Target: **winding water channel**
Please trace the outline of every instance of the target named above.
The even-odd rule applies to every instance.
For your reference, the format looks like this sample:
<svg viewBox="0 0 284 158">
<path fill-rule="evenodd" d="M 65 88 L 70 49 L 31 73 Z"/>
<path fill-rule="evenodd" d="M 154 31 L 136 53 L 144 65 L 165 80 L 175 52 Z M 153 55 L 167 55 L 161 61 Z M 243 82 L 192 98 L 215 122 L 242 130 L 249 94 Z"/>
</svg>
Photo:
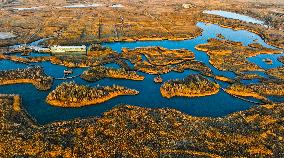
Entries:
<svg viewBox="0 0 284 158">
<path fill-rule="evenodd" d="M 216 15 L 221 16 L 227 18 L 235 19 L 251 23 L 263 25 L 265 22 L 251 17 L 244 15 L 239 14 L 237 13 L 231 12 L 220 10 L 207 10 L 203 11 L 203 13 Z"/>
<path fill-rule="evenodd" d="M 51 90 L 47 91 L 38 91 L 32 84 L 20 84 L 0 86 L 0 93 L 11 93 L 20 94 L 23 98 L 23 105 L 30 114 L 33 117 L 41 124 L 52 122 L 58 120 L 67 120 L 80 117 L 85 118 L 91 116 L 99 116 L 104 112 L 109 110 L 113 107 L 120 104 L 128 104 L 146 107 L 157 108 L 174 108 L 188 114 L 195 116 L 207 116 L 212 117 L 223 116 L 237 111 L 246 110 L 254 104 L 233 97 L 222 91 L 217 94 L 211 96 L 195 98 L 177 97 L 167 99 L 162 97 L 160 91 L 160 84 L 156 84 L 152 81 L 155 76 L 143 73 L 139 73 L 145 76 L 144 81 L 137 81 L 110 79 L 106 78 L 97 82 L 87 82 L 78 77 L 73 79 L 69 79 L 64 81 L 60 80 L 55 80 Z M 227 28 L 223 28 L 217 25 L 201 23 L 197 24 L 203 31 L 202 35 L 194 39 L 181 41 L 151 41 L 125 42 L 105 43 L 102 45 L 110 47 L 119 53 L 123 47 L 132 48 L 151 46 L 159 46 L 171 49 L 178 49 L 185 48 L 191 50 L 195 55 L 197 60 L 201 61 L 211 68 L 215 75 L 222 75 L 231 78 L 237 77 L 234 73 L 225 71 L 220 71 L 213 67 L 209 62 L 209 58 L 205 52 L 198 51 L 194 48 L 196 45 L 206 43 L 209 38 L 217 38 L 216 35 L 220 33 L 228 40 L 237 41 L 247 45 L 256 41 L 265 47 L 274 48 L 266 43 L 257 35 L 248 31 L 241 30 L 237 31 Z M 45 99 L 49 92 L 53 90 L 60 84 L 67 81 L 74 81 L 79 84 L 94 86 L 99 85 L 103 86 L 115 84 L 138 90 L 140 93 L 136 96 L 121 96 L 110 100 L 104 103 L 92 106 L 88 106 L 80 108 L 61 108 L 51 106 L 45 103 Z M 282 56 L 282 54 L 278 55 L 261 55 L 254 57 L 248 59 L 265 69 L 277 67 L 283 65 L 277 61 L 277 57 Z M 58 78 L 63 77 L 63 71 L 67 67 L 52 64 L 49 62 L 42 62 L 37 64 L 43 66 L 46 74 Z M 183 78 L 190 74 L 195 74 L 199 72 L 187 70 L 182 73 L 171 72 L 162 76 L 164 81 L 171 79 Z M 3 70 L 28 67 L 27 65 L 5 60 L 0 60 L 1 65 L 0 69 Z M 81 74 L 87 68 L 75 68 L 72 76 Z M 273 64 L 269 65 L 262 61 L 263 58 L 269 58 L 273 60 Z M 115 64 L 108 64 L 105 66 L 120 67 Z M 223 87 L 227 87 L 226 83 L 218 82 Z M 265 77 L 264 72 L 256 72 L 261 75 Z M 257 82 L 257 80 L 251 80 L 245 82 Z"/>
</svg>

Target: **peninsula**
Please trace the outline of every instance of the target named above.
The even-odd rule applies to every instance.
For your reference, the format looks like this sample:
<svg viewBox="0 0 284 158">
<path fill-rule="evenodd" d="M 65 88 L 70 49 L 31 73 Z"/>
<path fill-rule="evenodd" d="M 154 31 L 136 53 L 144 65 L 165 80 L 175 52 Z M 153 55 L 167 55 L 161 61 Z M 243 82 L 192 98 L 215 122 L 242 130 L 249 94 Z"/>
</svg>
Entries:
<svg viewBox="0 0 284 158">
<path fill-rule="evenodd" d="M 32 67 L 30 68 L 23 69 L 9 70 L 4 70 L 0 71 L 0 85 L 14 84 L 23 83 L 30 83 L 34 85 L 38 90 L 47 90 L 51 88 L 53 82 L 53 78 L 46 75 L 41 67 Z"/>
</svg>

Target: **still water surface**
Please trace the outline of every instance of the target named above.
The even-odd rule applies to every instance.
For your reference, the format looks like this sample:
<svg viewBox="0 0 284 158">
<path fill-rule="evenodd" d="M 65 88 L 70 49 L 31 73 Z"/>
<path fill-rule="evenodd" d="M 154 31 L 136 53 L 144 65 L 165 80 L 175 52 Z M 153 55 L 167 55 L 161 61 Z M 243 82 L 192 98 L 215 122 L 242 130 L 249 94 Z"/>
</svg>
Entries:
<svg viewBox="0 0 284 158">
<path fill-rule="evenodd" d="M 264 23 L 264 21 L 259 20 L 248 16 L 232 12 L 219 10 L 206 10 L 204 11 L 203 12 L 203 13 L 215 15 L 221 16 L 227 18 L 235 19 L 243 21 L 250 23 L 259 24 L 263 25 Z"/>
<path fill-rule="evenodd" d="M 96 82 L 87 82 L 78 77 L 79 78 L 64 80 L 67 81 L 73 81 L 79 84 L 94 86 L 99 85 L 103 86 L 115 84 L 135 89 L 139 91 L 139 95 L 133 96 L 123 96 L 112 99 L 104 103 L 92 106 L 88 106 L 80 108 L 61 108 L 51 106 L 45 103 L 45 99 L 48 94 L 60 84 L 65 81 L 55 80 L 51 90 L 47 91 L 38 91 L 35 87 L 30 84 L 21 84 L 0 86 L 0 93 L 11 93 L 20 94 L 23 98 L 23 105 L 27 110 L 40 124 L 44 124 L 59 120 L 67 120 L 80 117 L 84 118 L 92 116 L 101 116 L 103 112 L 107 111 L 119 104 L 128 104 L 146 107 L 157 108 L 174 108 L 188 114 L 195 116 L 206 116 L 213 117 L 224 116 L 233 112 L 245 110 L 252 106 L 253 104 L 233 97 L 221 91 L 217 94 L 211 96 L 195 98 L 177 97 L 169 99 L 163 98 L 160 93 L 160 84 L 156 84 L 152 81 L 155 76 L 142 73 L 139 74 L 146 76 L 143 81 L 137 81 L 110 79 L 107 78 Z M 225 71 L 220 71 L 213 67 L 209 62 L 209 58 L 205 52 L 198 51 L 194 48 L 196 45 L 206 43 L 209 38 L 217 38 L 216 35 L 220 33 L 227 39 L 229 40 L 241 42 L 245 45 L 252 43 L 256 38 L 258 42 L 265 47 L 274 48 L 267 44 L 257 35 L 248 31 L 241 30 L 237 31 L 227 28 L 223 28 L 217 25 L 207 24 L 201 22 L 196 25 L 202 29 L 204 29 L 202 35 L 194 39 L 182 41 L 150 41 L 126 42 L 104 43 L 103 45 L 109 47 L 118 52 L 124 47 L 132 49 L 139 47 L 155 46 L 159 46 L 171 49 L 178 49 L 185 48 L 191 50 L 195 55 L 197 60 L 204 62 L 208 66 L 209 66 L 216 75 L 222 75 L 231 78 L 237 77 L 234 73 Z M 268 68 L 281 66 L 281 63 L 275 61 L 279 55 L 262 55 L 248 59 L 263 68 Z M 63 72 L 66 67 L 52 64 L 49 62 L 36 63 L 44 68 L 45 73 L 56 78 L 63 76 Z M 172 79 L 181 79 L 190 74 L 195 74 L 199 73 L 191 70 L 187 70 L 182 73 L 171 72 L 167 74 L 161 75 L 164 81 Z M 5 60 L 0 60 L 1 65 L 0 69 L 3 70 L 28 67 L 27 65 Z M 77 68 L 73 70 L 75 76 L 76 75 L 81 74 L 87 68 Z M 268 65 L 262 61 L 262 58 L 270 58 L 274 61 L 272 65 Z M 106 64 L 106 66 L 118 68 L 118 64 Z M 223 87 L 227 87 L 226 83 L 218 82 Z M 248 82 L 257 82 L 257 80 L 245 81 Z"/>
</svg>

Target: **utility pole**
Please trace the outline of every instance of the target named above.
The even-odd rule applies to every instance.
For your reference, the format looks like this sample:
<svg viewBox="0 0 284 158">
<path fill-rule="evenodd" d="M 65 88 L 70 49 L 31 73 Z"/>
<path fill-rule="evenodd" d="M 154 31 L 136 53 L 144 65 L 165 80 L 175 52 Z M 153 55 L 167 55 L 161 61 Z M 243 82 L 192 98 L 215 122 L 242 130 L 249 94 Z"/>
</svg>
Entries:
<svg viewBox="0 0 284 158">
<path fill-rule="evenodd" d="M 114 32 L 117 39 L 119 39 L 119 35 L 117 27 L 117 24 L 115 24 L 114 27 Z"/>
<path fill-rule="evenodd" d="M 102 36 L 102 34 L 101 36 L 102 32 L 102 26 L 103 26 L 102 22 L 102 18 L 100 16 L 99 20 L 98 29 L 98 37 L 100 41 Z"/>
<path fill-rule="evenodd" d="M 120 19 L 121 27 L 121 33 L 123 37 L 124 31 L 124 19 L 121 15 Z"/>
</svg>

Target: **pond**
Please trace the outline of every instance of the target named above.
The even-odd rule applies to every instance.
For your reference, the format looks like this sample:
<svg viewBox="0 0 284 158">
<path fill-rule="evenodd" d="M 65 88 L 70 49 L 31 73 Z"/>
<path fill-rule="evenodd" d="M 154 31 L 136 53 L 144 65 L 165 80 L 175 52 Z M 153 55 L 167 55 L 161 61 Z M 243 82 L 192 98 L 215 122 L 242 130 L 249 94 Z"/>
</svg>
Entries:
<svg viewBox="0 0 284 158">
<path fill-rule="evenodd" d="M 78 77 L 73 79 L 69 79 L 64 81 L 60 80 L 55 80 L 51 90 L 47 91 L 38 91 L 30 84 L 20 84 L 0 86 L 0 93 L 11 93 L 20 94 L 23 98 L 23 105 L 27 110 L 40 124 L 44 124 L 59 120 L 67 120 L 75 118 L 84 118 L 92 116 L 101 116 L 103 112 L 105 112 L 117 105 L 126 104 L 155 108 L 173 108 L 194 116 L 200 116 L 215 117 L 224 116 L 230 113 L 248 109 L 252 104 L 231 96 L 221 90 L 220 92 L 214 95 L 203 97 L 190 98 L 182 97 L 176 97 L 169 99 L 163 98 L 160 92 L 160 84 L 155 84 L 152 79 L 156 76 L 138 72 L 146 78 L 142 81 L 136 81 L 113 79 L 106 78 L 96 82 L 87 82 Z M 171 49 L 178 49 L 185 48 L 191 51 L 195 54 L 197 60 L 201 61 L 211 68 L 215 75 L 220 75 L 232 78 L 237 77 L 234 73 L 226 71 L 220 71 L 214 67 L 209 62 L 209 58 L 206 53 L 196 50 L 194 47 L 199 44 L 206 43 L 209 38 L 216 38 L 217 34 L 221 33 L 225 38 L 229 40 L 241 42 L 245 45 L 252 43 L 257 40 L 257 42 L 265 47 L 274 48 L 268 45 L 257 35 L 248 31 L 241 30 L 237 31 L 227 28 L 223 28 L 217 25 L 209 25 L 201 22 L 196 25 L 202 29 L 204 29 L 202 35 L 193 39 L 181 41 L 171 41 L 167 40 L 163 41 L 150 41 L 128 42 L 102 43 L 107 46 L 120 53 L 121 49 L 125 47 L 132 49 L 139 47 L 154 46 L 159 46 Z M 112 85 L 119 85 L 138 90 L 140 95 L 132 96 L 121 96 L 100 104 L 96 105 L 79 108 L 61 108 L 51 106 L 45 103 L 46 96 L 60 84 L 67 81 L 67 82 L 72 81 L 79 84 L 94 86 L 101 85 L 101 86 Z M 66 67 L 52 64 L 49 62 L 36 63 L 43 67 L 46 74 L 58 78 L 63 77 L 63 72 Z M 182 73 L 172 72 L 162 75 L 163 80 L 166 81 L 172 79 L 181 79 L 190 74 L 197 74 L 198 72 L 190 70 L 187 70 Z M 1 70 L 27 67 L 23 64 L 18 64 L 14 62 L 3 60 L 1 60 Z M 74 76 L 82 73 L 87 68 L 76 68 L 74 71 Z M 119 65 L 115 64 L 107 64 L 104 66 L 119 68 Z M 253 57 L 249 60 L 262 60 L 258 57 Z M 222 87 L 226 87 L 227 83 L 219 82 Z M 280 63 L 273 63 L 275 67 Z M 272 54 L 268 56 L 274 58 Z M 257 82 L 257 80 L 252 80 L 252 82 Z M 144 56 L 143 60 L 147 60 Z"/>
</svg>

